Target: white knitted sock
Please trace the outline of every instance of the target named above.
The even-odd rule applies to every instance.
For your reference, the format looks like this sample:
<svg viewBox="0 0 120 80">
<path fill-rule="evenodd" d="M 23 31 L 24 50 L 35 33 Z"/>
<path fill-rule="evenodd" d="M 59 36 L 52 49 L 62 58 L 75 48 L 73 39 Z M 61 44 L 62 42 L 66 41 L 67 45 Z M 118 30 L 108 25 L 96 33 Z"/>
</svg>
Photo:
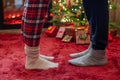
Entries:
<svg viewBox="0 0 120 80">
<path fill-rule="evenodd" d="M 42 59 L 43 58 L 47 60 L 53 60 L 55 58 L 52 56 L 46 56 L 41 54 L 39 55 Z"/>
<path fill-rule="evenodd" d="M 30 47 L 26 45 L 25 46 L 26 60 L 25 68 L 28 69 L 41 69 L 45 70 L 50 68 L 54 68 L 58 67 L 58 63 L 55 63 L 48 60 L 39 56 L 39 47 Z"/>
</svg>

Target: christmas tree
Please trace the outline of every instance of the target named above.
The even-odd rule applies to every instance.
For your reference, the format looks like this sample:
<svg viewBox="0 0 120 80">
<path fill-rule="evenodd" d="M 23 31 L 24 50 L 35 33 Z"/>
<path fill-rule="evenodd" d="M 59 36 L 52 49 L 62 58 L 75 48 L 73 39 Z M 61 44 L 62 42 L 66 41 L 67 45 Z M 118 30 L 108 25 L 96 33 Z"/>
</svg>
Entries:
<svg viewBox="0 0 120 80">
<path fill-rule="evenodd" d="M 85 14 L 82 3 L 82 0 L 51 0 L 53 1 L 52 4 L 52 9 L 50 10 L 51 12 L 50 16 L 53 17 L 51 21 L 50 19 L 50 22 L 57 26 L 59 26 L 65 24 L 70 24 L 70 23 L 75 25 L 73 26 L 83 26 L 88 25 L 88 24 Z M 111 2 L 113 2 L 113 0 L 110 0 L 108 1 L 109 5 L 109 9 L 115 9 L 115 5 Z"/>
</svg>

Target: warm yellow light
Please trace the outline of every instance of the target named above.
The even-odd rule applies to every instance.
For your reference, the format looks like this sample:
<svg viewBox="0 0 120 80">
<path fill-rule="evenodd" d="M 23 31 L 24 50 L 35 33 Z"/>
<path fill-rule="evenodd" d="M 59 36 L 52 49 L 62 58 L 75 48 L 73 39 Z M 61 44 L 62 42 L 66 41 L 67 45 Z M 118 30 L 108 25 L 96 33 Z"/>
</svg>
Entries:
<svg viewBox="0 0 120 80">
<path fill-rule="evenodd" d="M 12 14 L 12 18 L 15 18 L 17 16 L 13 15 Z"/>
</svg>

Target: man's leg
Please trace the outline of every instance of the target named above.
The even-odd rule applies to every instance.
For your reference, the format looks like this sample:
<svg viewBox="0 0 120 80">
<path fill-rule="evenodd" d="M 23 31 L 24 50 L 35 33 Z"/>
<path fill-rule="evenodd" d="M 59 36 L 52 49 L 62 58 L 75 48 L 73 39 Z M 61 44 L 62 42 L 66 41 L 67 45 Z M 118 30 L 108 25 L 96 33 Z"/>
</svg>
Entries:
<svg viewBox="0 0 120 80">
<path fill-rule="evenodd" d="M 88 0 L 83 0 L 83 4 L 86 15 L 88 22 L 89 20 L 89 25 L 91 26 L 95 26 L 95 23 L 94 22 L 90 20 L 91 15 L 92 11 L 91 13 L 92 9 L 92 5 L 91 7 L 92 3 L 92 1 Z M 83 56 L 87 54 L 88 52 L 89 54 L 89 52 L 92 48 L 92 41 L 91 41 L 87 49 L 81 52 L 75 53 L 70 54 L 70 57 L 75 58 Z M 92 28 L 92 30 L 90 26 L 91 34 L 93 34 L 95 30 L 94 29 L 96 28 Z"/>
<path fill-rule="evenodd" d="M 83 0 L 83 2 L 86 14 L 91 28 L 91 36 L 92 48 L 89 52 L 89 53 L 81 57 L 75 58 L 77 59 L 69 60 L 69 63 L 74 64 L 72 65 L 83 66 L 99 65 L 103 65 L 107 63 L 106 55 L 106 51 L 105 50 L 108 43 L 108 26 L 109 18 L 108 5 L 108 1 L 106 0 L 91 0 L 93 1 L 87 0 Z"/>
<path fill-rule="evenodd" d="M 48 57 L 41 55 L 39 55 L 40 48 L 39 46 L 40 36 L 42 29 L 42 28 L 44 24 L 44 20 L 47 12 L 49 0 L 26 0 L 25 3 L 22 20 L 23 21 L 22 24 L 22 30 L 24 39 L 25 47 L 26 60 L 26 64 L 25 65 L 26 69 L 46 69 L 58 67 L 58 64 L 56 63 L 51 62 L 46 59 L 51 59 L 54 57 Z"/>
</svg>

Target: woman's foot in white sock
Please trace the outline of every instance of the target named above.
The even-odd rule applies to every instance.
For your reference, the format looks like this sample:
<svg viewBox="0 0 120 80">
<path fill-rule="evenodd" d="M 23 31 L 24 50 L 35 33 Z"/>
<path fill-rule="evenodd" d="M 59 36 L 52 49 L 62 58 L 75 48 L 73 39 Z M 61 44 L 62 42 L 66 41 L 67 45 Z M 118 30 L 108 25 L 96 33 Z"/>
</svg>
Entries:
<svg viewBox="0 0 120 80">
<path fill-rule="evenodd" d="M 32 47 L 25 45 L 25 48 L 26 60 L 25 68 L 28 69 L 40 69 L 45 70 L 51 68 L 57 68 L 58 67 L 58 63 L 50 62 L 52 61 L 47 60 L 48 58 L 51 59 L 52 59 L 52 58 L 44 56 L 39 54 L 39 47 L 38 46 L 36 47 Z M 47 59 L 46 60 L 46 58 L 47 58 Z"/>
<path fill-rule="evenodd" d="M 26 57 L 26 61 L 25 68 L 27 69 L 31 69 L 29 70 L 33 69 L 37 69 L 46 70 L 52 68 L 57 68 L 58 67 L 58 63 L 55 63 L 47 60 L 43 58 L 38 57 L 34 57 L 28 56 Z"/>
<path fill-rule="evenodd" d="M 39 55 L 42 59 L 43 58 L 47 60 L 51 60 L 50 61 L 54 59 L 54 57 L 52 56 L 46 56 L 41 54 Z"/>
</svg>

